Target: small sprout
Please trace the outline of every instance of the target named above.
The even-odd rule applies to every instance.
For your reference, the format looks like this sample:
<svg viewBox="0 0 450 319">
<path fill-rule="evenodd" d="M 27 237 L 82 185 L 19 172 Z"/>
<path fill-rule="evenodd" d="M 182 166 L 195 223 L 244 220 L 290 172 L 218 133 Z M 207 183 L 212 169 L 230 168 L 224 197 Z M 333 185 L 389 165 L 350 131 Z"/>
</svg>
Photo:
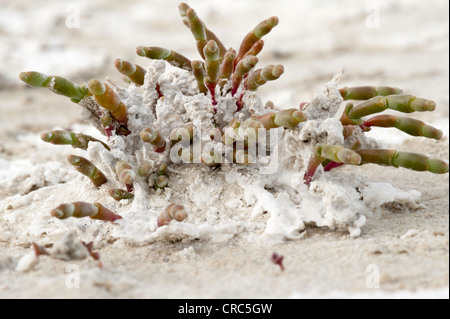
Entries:
<svg viewBox="0 0 450 319">
<path fill-rule="evenodd" d="M 83 202 L 74 202 L 72 203 L 59 205 L 59 206 L 51 211 L 51 215 L 59 219 L 65 219 L 71 217 L 79 218 L 88 217 L 92 219 L 96 219 L 104 221 L 108 221 L 112 222 L 123 217 L 114 213 L 99 203 L 94 203 L 94 204 Z"/>
<path fill-rule="evenodd" d="M 257 91 L 258 87 L 264 84 L 268 81 L 272 81 L 278 79 L 282 75 L 284 71 L 284 67 L 281 65 L 269 65 L 261 69 L 258 69 L 253 72 L 246 78 L 245 82 L 245 86 L 248 90 L 253 91 Z"/>
<path fill-rule="evenodd" d="M 106 148 L 99 155 L 110 166 L 115 164 L 116 180 L 126 185 L 126 190 L 113 189 L 108 192 L 115 200 L 132 199 L 133 184 L 146 180 L 149 186 L 159 189 L 167 187 L 169 179 L 166 164 L 161 164 L 155 171 L 153 163 L 168 160 L 169 155 L 177 155 L 185 163 L 197 162 L 199 156 L 204 164 L 216 167 L 224 162 L 247 165 L 255 162 L 256 150 L 250 147 L 260 143 L 257 130 L 283 128 L 299 136 L 300 123 L 307 121 L 307 113 L 320 125 L 322 114 L 315 120 L 313 111 L 314 103 L 303 102 L 296 108 L 260 112 L 259 101 L 249 93 L 244 106 L 244 97 L 248 91 L 256 91 L 261 85 L 279 78 L 284 72 L 283 65 L 269 65 L 255 70 L 259 55 L 264 46 L 263 36 L 267 35 L 278 23 L 278 18 L 274 16 L 261 22 L 245 36 L 237 52 L 230 47 L 228 51 L 215 34 L 208 29 L 194 10 L 182 2 L 178 8 L 184 24 L 189 28 L 195 39 L 197 48 L 203 60 L 191 60 L 175 51 L 155 46 L 138 46 L 135 51 L 139 56 L 164 61 L 187 72 L 195 78 L 194 83 L 186 82 L 181 86 L 174 82 L 179 92 L 164 92 L 170 84 L 167 77 L 151 78 L 150 93 L 144 85 L 146 70 L 130 61 L 115 59 L 114 65 L 127 81 L 142 87 L 144 94 L 139 95 L 139 99 L 126 99 L 134 102 L 130 126 L 134 131 L 128 130 L 128 109 L 118 94 L 135 98 L 134 92 L 117 87 L 109 80 L 110 85 L 92 78 L 88 84 L 79 85 L 61 77 L 32 71 L 19 73 L 19 78 L 28 85 L 47 88 L 56 93 L 68 97 L 91 113 L 85 116 L 111 140 L 110 146 L 88 135 L 59 130 L 42 133 L 41 137 L 44 141 L 58 145 L 67 145 L 87 151 L 90 142 L 99 142 Z M 307 185 L 311 182 L 319 165 L 326 172 L 343 165 L 362 165 L 370 163 L 441 174 L 449 172 L 449 163 L 420 154 L 387 149 L 364 148 L 371 144 L 364 134 L 374 127 L 392 127 L 411 135 L 440 140 L 443 135 L 442 131 L 419 120 L 391 115 L 379 115 L 369 118 L 365 117 L 388 109 L 406 113 L 432 111 L 436 108 L 435 102 L 410 95 L 404 95 L 400 89 L 387 86 L 363 86 L 359 87 L 345 87 L 339 90 L 337 102 L 349 100 L 339 121 L 342 126 L 342 136 L 338 136 L 338 145 L 322 143 L 327 140 L 313 134 L 303 141 L 311 153 L 301 154 L 302 158 L 308 158 L 304 180 Z M 110 221 L 123 218 L 98 203 L 75 202 L 61 205 L 50 212 L 56 218 L 81 217 Z M 107 178 L 95 165 L 85 158 L 73 155 L 67 159 L 78 171 L 89 178 L 97 188 L 108 182 Z M 190 106 L 197 108 L 191 101 L 199 97 L 188 89 L 196 85 L 202 95 L 210 93 L 212 107 L 198 108 L 201 113 L 193 116 L 189 110 L 177 105 L 187 105 L 182 99 L 189 99 Z M 158 226 L 167 225 L 171 220 L 182 221 L 188 216 L 183 206 L 170 204 L 158 218 Z M 208 129 L 205 136 L 196 132 L 193 123 L 204 123 Z M 283 256 L 273 252 L 271 260 L 283 270 Z M 174 102 L 173 107 L 160 112 L 159 105 L 174 101 L 174 95 L 178 98 L 183 103 Z M 148 156 L 147 148 L 137 137 L 138 132 L 142 142 L 151 144 L 155 152 L 164 154 Z M 33 243 L 36 256 L 46 253 L 45 249 Z M 224 107 L 231 107 L 233 112 L 239 112 L 228 124 L 224 121 L 233 117 Z M 86 245 L 94 259 L 98 260 L 91 243 Z M 180 118 L 186 120 L 186 126 L 174 126 Z M 273 102 L 267 101 L 265 109 L 274 110 Z M 142 122 L 155 126 L 142 129 Z M 202 107 L 204 96 L 195 102 Z M 174 127 L 169 136 L 161 136 Z M 145 114 L 135 113 L 146 107 Z M 364 100 L 354 105 L 354 100 Z M 125 157 L 129 162 L 118 160 Z M 269 150 L 262 154 L 270 155 Z M 210 143 L 208 137 L 216 143 Z"/>
<path fill-rule="evenodd" d="M 166 164 L 161 164 L 155 172 L 158 176 L 164 175 L 166 176 L 168 175 L 168 171 L 167 166 Z"/>
<path fill-rule="evenodd" d="M 206 44 L 203 50 L 205 57 L 205 84 L 211 94 L 213 106 L 217 104 L 215 97 L 215 88 L 218 80 L 220 63 L 219 49 L 215 41 L 211 40 Z"/>
<path fill-rule="evenodd" d="M 108 192 L 111 197 L 116 200 L 119 201 L 123 199 L 130 199 L 134 198 L 134 195 L 131 193 L 125 190 L 119 189 L 110 189 Z"/>
<path fill-rule="evenodd" d="M 131 63 L 131 62 L 119 59 L 114 60 L 114 64 L 118 71 L 124 75 L 132 82 L 140 86 L 144 85 L 144 79 L 146 72 L 143 68 L 138 65 Z"/>
<path fill-rule="evenodd" d="M 221 142 L 222 140 L 223 133 L 222 132 L 219 128 L 214 128 L 209 131 L 209 135 L 210 139 L 214 141 Z"/>
<path fill-rule="evenodd" d="M 239 86 L 241 83 L 244 76 L 258 63 L 258 59 L 256 56 L 250 55 L 244 58 L 237 63 L 232 79 L 232 89 L 231 94 L 234 96 L 238 90 Z"/>
<path fill-rule="evenodd" d="M 332 161 L 328 161 L 330 162 L 326 164 L 327 165 L 323 164 L 324 166 L 323 168 L 325 172 L 332 170 L 334 168 L 344 165 L 344 163 L 339 163 Z"/>
<path fill-rule="evenodd" d="M 192 140 L 196 132 L 195 131 L 195 127 L 191 124 L 190 124 L 180 128 L 173 129 L 170 134 L 170 140 L 172 144 L 173 145 L 181 141 L 188 142 Z"/>
<path fill-rule="evenodd" d="M 206 94 L 208 91 L 207 87 L 206 87 L 204 82 L 205 78 L 205 72 L 203 62 L 198 60 L 194 60 L 191 64 L 193 70 L 193 74 L 197 81 L 197 84 L 200 92 Z"/>
<path fill-rule="evenodd" d="M 271 259 L 271 262 L 279 266 L 281 270 L 281 271 L 285 271 L 284 270 L 283 262 L 284 256 L 275 252 L 271 255 L 270 261 Z"/>
<path fill-rule="evenodd" d="M 74 155 L 70 155 L 67 159 L 72 166 L 79 172 L 84 175 L 88 177 L 96 187 L 100 187 L 102 185 L 107 182 L 107 178 L 96 166 L 84 157 Z"/>
<path fill-rule="evenodd" d="M 140 136 L 143 142 L 149 143 L 154 146 L 154 151 L 158 153 L 161 153 L 165 151 L 166 147 L 166 142 L 164 138 L 160 135 L 159 131 L 153 128 L 146 128 L 141 131 Z"/>
<path fill-rule="evenodd" d="M 151 164 L 147 162 L 142 162 L 138 167 L 137 172 L 139 176 L 143 177 L 147 177 L 149 176 L 151 172 L 152 166 Z"/>
<path fill-rule="evenodd" d="M 355 165 L 359 165 L 361 162 L 361 156 L 357 152 L 340 145 L 316 144 L 315 149 L 316 155 L 317 155 L 335 162 L 340 163 Z"/>
<path fill-rule="evenodd" d="M 99 267 L 102 268 L 102 264 L 100 260 L 100 256 L 98 252 L 93 252 L 93 242 L 86 243 L 83 241 L 77 241 L 75 237 L 75 231 L 71 231 L 62 236 L 58 242 L 54 244 L 52 250 L 48 251 L 44 246 L 40 245 L 35 242 L 32 242 L 33 249 L 36 257 L 43 255 L 49 256 L 53 258 L 62 260 L 83 259 L 88 256 L 84 251 L 80 253 L 80 248 L 82 251 L 84 246 L 85 247 L 89 255 L 95 260 L 99 262 Z M 64 248 L 61 248 L 61 243 L 64 243 Z"/>
<path fill-rule="evenodd" d="M 229 49 L 225 54 L 223 60 L 220 65 L 219 72 L 219 77 L 221 80 L 220 85 L 223 86 L 227 80 L 231 77 L 234 67 L 234 60 L 236 55 L 236 51 L 232 49 Z"/>
<path fill-rule="evenodd" d="M 58 76 L 46 75 L 45 74 L 33 71 L 23 72 L 19 74 L 19 79 L 31 86 L 38 87 L 47 87 L 51 91 L 57 94 L 63 95 L 70 98 L 72 102 L 77 103 L 81 101 L 85 97 L 87 93 L 87 89 L 84 87 L 77 85 L 77 84 L 66 79 Z"/>
<path fill-rule="evenodd" d="M 156 178 L 154 186 L 156 190 L 157 189 L 163 189 L 168 186 L 169 180 L 169 178 L 165 175 L 160 175 Z"/>
<path fill-rule="evenodd" d="M 261 40 L 256 41 L 252 46 L 244 55 L 242 58 L 244 58 L 249 55 L 253 55 L 255 56 L 261 52 L 264 46 L 264 42 L 261 38 Z"/>
<path fill-rule="evenodd" d="M 427 171 L 438 174 L 449 173 L 449 166 L 446 162 L 436 159 L 427 157 L 427 156 L 420 154 L 408 152 L 399 152 L 395 150 L 387 149 L 358 149 L 354 151 L 361 156 L 361 164 L 373 163 L 381 165 L 386 165 L 396 167 L 402 167 L 417 171 Z"/>
<path fill-rule="evenodd" d="M 237 164 L 247 165 L 255 162 L 251 155 L 249 154 L 247 150 L 234 150 L 233 155 L 233 163 L 239 163 Z"/>
<path fill-rule="evenodd" d="M 422 121 L 411 118 L 402 117 L 398 117 L 393 115 L 380 115 L 371 118 L 367 120 L 363 123 L 363 126 L 368 127 L 376 126 L 379 127 L 394 127 L 410 135 L 415 136 L 423 136 L 428 138 L 432 138 L 438 140 L 442 138 L 443 132 L 440 130 L 424 123 Z"/>
<path fill-rule="evenodd" d="M 70 145 L 74 148 L 79 148 L 87 151 L 89 141 L 90 142 L 96 142 L 100 143 L 108 150 L 110 150 L 109 146 L 97 139 L 88 135 L 80 133 L 76 133 L 60 130 L 51 131 L 42 133 L 40 137 L 43 141 L 57 145 Z"/>
<path fill-rule="evenodd" d="M 127 162 L 123 161 L 120 161 L 116 163 L 115 168 L 119 181 L 123 183 L 129 187 L 129 185 L 132 185 L 135 179 L 136 175 L 131 165 Z"/>
<path fill-rule="evenodd" d="M 213 149 L 208 150 L 210 151 L 204 150 L 203 151 L 201 155 L 201 162 L 206 165 L 210 166 L 214 166 L 218 165 L 222 163 L 222 155 L 218 152 Z"/>
<path fill-rule="evenodd" d="M 160 227 L 166 225 L 167 225 L 173 220 L 180 222 L 184 220 L 189 216 L 182 205 L 171 204 L 159 215 L 157 223 L 159 228 Z"/>
<path fill-rule="evenodd" d="M 196 40 L 197 44 L 197 48 L 202 58 L 206 58 L 203 52 L 203 48 L 204 48 L 207 42 L 206 37 L 206 32 L 204 26 L 202 22 L 198 17 L 195 11 L 191 8 L 189 8 L 186 12 L 186 16 L 188 21 L 189 27 Z"/>
<path fill-rule="evenodd" d="M 247 34 L 241 44 L 238 55 L 237 54 L 237 59 L 241 59 L 252 47 L 256 42 L 260 40 L 263 36 L 269 33 L 279 22 L 278 17 L 274 16 L 261 22 L 251 31 Z"/>
<path fill-rule="evenodd" d="M 159 47 L 150 47 L 138 46 L 136 49 L 136 53 L 140 56 L 149 58 L 150 59 L 154 59 L 165 60 L 170 64 L 174 66 L 188 71 L 192 71 L 191 62 L 189 59 L 178 53 L 174 51 Z"/>
<path fill-rule="evenodd" d="M 301 122 L 307 121 L 306 120 L 306 116 L 302 111 L 295 109 L 287 109 L 285 110 L 279 111 L 275 113 L 274 122 L 274 124 L 278 127 L 283 127 L 287 129 L 293 129 Z"/>
</svg>

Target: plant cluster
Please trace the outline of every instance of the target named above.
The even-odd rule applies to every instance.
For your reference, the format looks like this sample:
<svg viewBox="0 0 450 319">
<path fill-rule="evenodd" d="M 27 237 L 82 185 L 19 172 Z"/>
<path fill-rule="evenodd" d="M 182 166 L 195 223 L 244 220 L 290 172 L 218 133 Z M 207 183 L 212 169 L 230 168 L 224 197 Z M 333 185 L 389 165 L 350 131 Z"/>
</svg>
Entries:
<svg viewBox="0 0 450 319">
<path fill-rule="evenodd" d="M 83 108 L 89 122 L 108 138 L 106 143 L 86 134 L 60 130 L 41 133 L 42 140 L 57 145 L 68 145 L 85 150 L 97 143 L 102 149 L 102 160 L 111 168 L 110 175 L 103 172 L 91 161 L 84 157 L 70 154 L 68 161 L 75 169 L 91 180 L 97 189 L 111 180 L 122 186 L 110 189 L 109 194 L 116 200 L 133 199 L 134 183 L 146 183 L 149 189 L 164 189 L 171 182 L 168 168 L 175 162 L 172 155 L 178 155 L 184 163 L 201 163 L 211 166 L 222 165 L 223 159 L 232 165 L 250 165 L 256 161 L 252 146 L 260 144 L 261 132 L 282 128 L 286 130 L 298 130 L 301 125 L 309 120 L 308 113 L 314 105 L 302 102 L 299 107 L 275 110 L 271 102 L 260 108 L 253 107 L 245 98 L 246 94 L 271 81 L 278 79 L 284 72 L 283 65 L 268 65 L 257 69 L 258 56 L 264 45 L 263 39 L 278 23 L 278 18 L 274 16 L 260 22 L 244 38 L 237 51 L 224 45 L 213 32 L 208 29 L 192 8 L 183 2 L 178 6 L 183 23 L 189 28 L 195 40 L 201 59 L 191 60 L 179 53 L 169 49 L 153 46 L 138 46 L 135 51 L 139 56 L 154 60 L 160 60 L 191 74 L 196 92 L 191 99 L 209 99 L 208 106 L 198 111 L 209 121 L 205 135 L 199 135 L 194 118 L 187 118 L 176 110 L 177 121 L 165 122 L 160 111 L 164 106 L 174 105 L 175 99 L 158 80 L 156 73 L 151 74 L 139 65 L 120 59 L 114 61 L 115 67 L 124 77 L 133 92 L 141 88 L 146 92 L 140 98 L 138 108 L 130 104 L 129 92 L 112 82 L 93 79 L 80 85 L 61 77 L 32 71 L 20 73 L 19 77 L 23 82 L 35 87 L 45 87 L 56 93 L 67 97 Z M 325 172 L 342 165 L 360 165 L 372 163 L 441 174 L 449 171 L 448 163 L 421 154 L 368 147 L 364 133 L 375 127 L 394 127 L 408 134 L 439 140 L 443 136 L 441 131 L 419 120 L 391 115 L 377 115 L 369 118 L 365 118 L 388 109 L 406 113 L 428 111 L 433 111 L 437 105 L 432 101 L 404 94 L 397 88 L 388 87 L 360 86 L 339 90 L 342 99 L 351 101 L 366 100 L 358 104 L 348 103 L 339 121 L 342 125 L 343 144 L 328 144 L 311 141 L 311 154 L 304 154 L 308 161 L 303 181 L 309 185 L 320 165 Z M 57 218 L 84 217 L 112 221 L 122 218 L 99 203 L 74 202 L 69 204 L 62 204 L 50 213 Z M 158 219 L 158 226 L 166 225 L 172 220 L 181 221 L 188 217 L 184 207 L 171 203 Z M 196 141 L 205 142 L 205 137 L 222 147 L 222 151 L 214 147 L 195 155 L 192 145 Z M 153 160 L 147 160 L 138 149 L 153 153 Z M 118 149 L 127 156 L 119 156 Z M 228 119 L 226 114 L 231 114 L 232 118 Z"/>
</svg>

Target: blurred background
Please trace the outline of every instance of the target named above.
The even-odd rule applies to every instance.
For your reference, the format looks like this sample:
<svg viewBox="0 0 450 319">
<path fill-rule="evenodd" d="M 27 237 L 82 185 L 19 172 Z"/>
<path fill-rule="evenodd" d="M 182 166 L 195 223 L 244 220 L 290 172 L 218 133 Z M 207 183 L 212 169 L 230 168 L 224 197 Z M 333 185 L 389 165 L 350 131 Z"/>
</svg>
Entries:
<svg viewBox="0 0 450 319">
<path fill-rule="evenodd" d="M 274 15 L 279 16 L 280 24 L 264 37 L 265 46 L 260 55 L 260 65 L 283 64 L 286 70 L 281 78 L 262 87 L 259 94 L 265 100 L 271 100 L 280 108 L 295 107 L 303 101 L 309 101 L 343 64 L 345 71 L 342 86 L 373 84 L 401 87 L 405 92 L 435 100 L 439 106 L 435 112 L 420 115 L 420 119 L 437 125 L 448 137 L 449 94 L 449 2 L 445 0 L 364 1 L 286 0 L 272 0 L 220 1 L 192 0 L 187 3 L 196 10 L 200 18 L 222 41 L 227 47 L 238 49 L 242 38 L 260 21 Z M 121 77 L 112 64 L 115 58 L 127 59 L 145 67 L 149 61 L 135 54 L 135 47 L 139 45 L 166 47 L 175 50 L 192 59 L 199 57 L 192 34 L 183 24 L 178 12 L 179 1 L 83 0 L 66 1 L 46 0 L 34 1 L 28 0 L 10 1 L 0 0 L 0 9 L 0 157 L 8 159 L 26 156 L 34 147 L 22 139 L 22 135 L 70 125 L 78 121 L 78 107 L 67 99 L 49 92 L 45 89 L 30 88 L 18 80 L 19 72 L 32 70 L 63 76 L 79 83 L 85 82 L 94 77 L 102 79 L 107 75 L 120 82 Z"/>
</svg>

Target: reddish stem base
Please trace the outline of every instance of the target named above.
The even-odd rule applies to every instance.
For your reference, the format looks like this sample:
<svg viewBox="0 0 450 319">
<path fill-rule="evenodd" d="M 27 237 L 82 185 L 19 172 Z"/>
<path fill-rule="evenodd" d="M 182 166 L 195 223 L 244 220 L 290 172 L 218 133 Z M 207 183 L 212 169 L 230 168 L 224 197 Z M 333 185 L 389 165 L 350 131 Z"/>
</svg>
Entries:
<svg viewBox="0 0 450 319">
<path fill-rule="evenodd" d="M 242 98 L 243 100 L 244 93 L 242 93 L 239 98 L 236 102 L 237 108 L 236 112 L 239 112 L 243 107 Z"/>
<path fill-rule="evenodd" d="M 217 103 L 215 95 L 215 91 L 216 83 L 206 83 L 206 87 L 207 87 L 211 95 L 211 99 L 213 107 L 214 113 L 217 113 L 217 108 L 213 106 L 217 105 Z"/>
<path fill-rule="evenodd" d="M 344 163 L 339 163 L 332 161 L 331 162 L 324 166 L 324 171 L 329 171 L 333 169 L 334 168 L 344 165 Z"/>
</svg>

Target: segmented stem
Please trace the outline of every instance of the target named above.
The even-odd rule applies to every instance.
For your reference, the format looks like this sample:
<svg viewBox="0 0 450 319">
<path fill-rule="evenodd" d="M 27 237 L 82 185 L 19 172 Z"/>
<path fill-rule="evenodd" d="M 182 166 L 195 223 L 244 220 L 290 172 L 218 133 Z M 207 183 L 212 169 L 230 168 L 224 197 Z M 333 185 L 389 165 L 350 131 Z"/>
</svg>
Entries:
<svg viewBox="0 0 450 319">
<path fill-rule="evenodd" d="M 108 150 L 110 150 L 109 146 L 97 139 L 88 135 L 61 130 L 52 130 L 54 131 L 45 132 L 40 135 L 41 139 L 46 142 L 51 143 L 55 145 L 70 145 L 75 148 L 79 148 L 87 151 L 89 141 L 90 142 L 96 142 L 100 143 Z"/>
<path fill-rule="evenodd" d="M 87 89 L 86 88 L 64 78 L 58 76 L 48 75 L 39 72 L 33 71 L 27 72 L 21 72 L 19 75 L 19 79 L 31 86 L 38 87 L 45 87 L 57 94 L 65 96 L 70 98 L 72 102 L 77 103 L 81 101 L 85 97 L 87 93 Z"/>
<path fill-rule="evenodd" d="M 173 129 L 170 134 L 170 140 L 172 144 L 172 145 L 177 143 L 181 141 L 183 141 L 187 142 L 192 140 L 195 134 L 195 129 L 193 125 L 189 124 L 184 127 Z"/>
<path fill-rule="evenodd" d="M 95 100 L 99 105 L 110 111 L 112 117 L 120 124 L 126 128 L 128 123 L 127 114 L 127 109 L 126 105 L 122 102 L 118 96 L 111 87 L 107 84 L 95 79 L 91 79 L 88 83 L 89 90 L 92 93 Z"/>
<path fill-rule="evenodd" d="M 253 55 L 255 56 L 259 54 L 262 50 L 264 46 L 264 42 L 261 38 L 261 40 L 256 41 L 248 51 L 244 54 L 242 58 L 243 58 L 249 55 Z"/>
<path fill-rule="evenodd" d="M 279 20 L 277 16 L 273 16 L 261 22 L 251 31 L 245 36 L 241 44 L 237 58 L 239 60 L 251 49 L 255 42 L 259 40 L 265 35 L 269 33 L 272 29 L 274 27 L 278 24 Z"/>
<path fill-rule="evenodd" d="M 166 148 L 166 142 L 164 138 L 160 135 L 159 131 L 153 128 L 145 128 L 141 131 L 140 136 L 143 142 L 149 143 L 154 146 L 154 151 L 159 153 L 163 152 Z"/>
<path fill-rule="evenodd" d="M 257 64 L 258 60 L 257 56 L 249 55 L 244 58 L 237 63 L 235 70 L 232 77 L 232 89 L 231 94 L 234 96 L 238 90 L 244 76 Z"/>
<path fill-rule="evenodd" d="M 362 162 L 361 157 L 356 151 L 343 147 L 345 146 L 340 145 L 320 144 L 316 144 L 315 151 L 316 155 L 335 162 L 354 165 L 358 165 Z"/>
<path fill-rule="evenodd" d="M 361 165 L 371 163 L 396 167 L 402 167 L 417 171 L 427 171 L 438 174 L 441 174 L 449 172 L 449 166 L 446 162 L 436 159 L 428 157 L 422 154 L 407 152 L 401 152 L 391 149 L 359 149 L 355 150 L 361 157 Z"/>
<path fill-rule="evenodd" d="M 107 178 L 95 165 L 85 158 L 80 156 L 73 155 L 69 155 L 67 159 L 72 166 L 79 172 L 84 175 L 88 177 L 96 187 L 100 187 L 102 185 L 107 182 Z"/>
<path fill-rule="evenodd" d="M 123 199 L 130 199 L 134 198 L 134 195 L 131 193 L 125 190 L 119 189 L 110 189 L 109 192 L 108 192 L 111 197 L 116 200 L 119 201 Z"/>
<path fill-rule="evenodd" d="M 278 79 L 284 72 L 284 67 L 281 65 L 269 65 L 261 69 L 258 69 L 253 72 L 247 77 L 245 81 L 245 88 L 251 91 L 257 91 L 258 87 L 264 84 L 268 81 L 272 81 Z"/>
<path fill-rule="evenodd" d="M 188 71 L 192 71 L 191 62 L 189 59 L 175 51 L 159 47 L 154 46 L 150 47 L 138 46 L 136 49 L 136 53 L 140 56 L 149 58 L 150 59 L 154 59 L 165 60 L 170 64 L 174 66 Z"/>
<path fill-rule="evenodd" d="M 60 205 L 56 208 L 51 211 L 51 215 L 59 219 L 65 219 L 71 217 L 79 218 L 88 217 L 95 219 L 112 222 L 118 219 L 122 219 L 122 217 L 116 214 L 101 204 L 97 202 L 93 204 L 79 201 L 77 202 L 69 203 Z"/>
<path fill-rule="evenodd" d="M 115 168 L 119 181 L 125 184 L 127 188 L 127 191 L 130 192 L 133 188 L 133 183 L 136 177 L 136 174 L 131 165 L 127 162 L 123 161 L 120 161 L 116 163 Z"/>
<path fill-rule="evenodd" d="M 406 113 L 411 113 L 417 111 L 421 112 L 426 111 L 432 111 L 435 109 L 436 105 L 434 101 L 424 99 L 415 97 L 411 95 L 392 95 L 384 97 L 380 96 L 372 98 L 352 108 L 348 113 L 349 118 L 354 119 L 360 118 L 368 115 L 381 112 L 389 108 L 390 109 Z"/>
<path fill-rule="evenodd" d="M 374 97 L 379 96 L 384 96 L 397 94 L 401 94 L 402 90 L 398 88 L 385 86 L 362 86 L 360 87 L 345 87 L 340 89 L 339 91 L 341 95 L 344 100 L 367 100 Z"/>
<path fill-rule="evenodd" d="M 205 85 L 205 72 L 203 62 L 198 60 L 194 60 L 191 64 L 193 70 L 193 74 L 197 81 L 198 88 L 201 93 L 205 94 L 209 91 Z"/>
<path fill-rule="evenodd" d="M 221 80 L 220 84 L 222 87 L 224 83 L 230 78 L 234 68 L 234 60 L 236 55 L 236 51 L 232 49 L 229 49 L 225 54 L 223 60 L 220 65 L 219 72 L 219 77 Z"/>
<path fill-rule="evenodd" d="M 206 72 L 205 83 L 206 86 L 210 92 L 212 99 L 213 105 L 216 105 L 217 103 L 215 99 L 215 88 L 218 80 L 220 63 L 219 49 L 215 41 L 211 40 L 206 44 L 203 51 L 205 56 L 205 64 L 204 62 Z"/>
<path fill-rule="evenodd" d="M 217 44 L 219 48 L 219 54 L 222 58 L 226 51 L 225 47 L 215 34 L 210 30 L 198 19 L 202 24 L 206 37 L 206 41 L 214 40 Z M 191 28 L 190 21 L 188 15 L 188 14 L 190 7 L 185 3 L 181 3 L 178 7 L 180 15 L 182 18 L 183 23 L 192 30 Z M 204 58 L 201 52 L 202 57 Z"/>
<path fill-rule="evenodd" d="M 365 121 L 363 125 L 369 127 L 375 126 L 380 127 L 394 127 L 410 135 L 415 136 L 421 136 L 438 140 L 442 138 L 443 132 L 440 130 L 421 121 L 416 119 L 403 117 L 399 117 L 392 115 L 380 115 L 371 118 Z"/>
<path fill-rule="evenodd" d="M 182 205 L 171 204 L 159 215 L 157 223 L 159 228 L 160 227 L 166 225 L 167 225 L 173 220 L 180 222 L 184 220 L 188 217 L 188 215 L 185 209 Z"/>
</svg>

